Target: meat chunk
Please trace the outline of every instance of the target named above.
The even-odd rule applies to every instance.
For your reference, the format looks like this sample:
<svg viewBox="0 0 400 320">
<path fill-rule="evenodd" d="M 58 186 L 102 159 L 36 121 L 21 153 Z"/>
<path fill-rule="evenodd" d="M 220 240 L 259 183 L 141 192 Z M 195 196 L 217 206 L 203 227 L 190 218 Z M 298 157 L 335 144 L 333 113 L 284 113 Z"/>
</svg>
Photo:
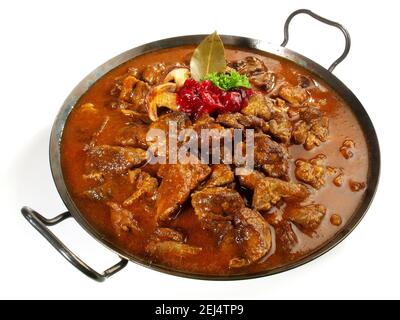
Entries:
<svg viewBox="0 0 400 320">
<path fill-rule="evenodd" d="M 213 188 L 208 188 L 194 193 L 192 196 L 191 202 L 195 212 L 199 219 L 203 228 L 212 232 L 218 237 L 218 243 L 220 242 L 232 227 L 233 214 L 244 206 L 244 201 L 238 192 L 229 188 L 219 187 L 215 187 Z"/>
<path fill-rule="evenodd" d="M 260 168 L 268 175 L 272 177 L 278 178 L 282 178 L 286 179 L 288 172 L 288 152 L 286 148 L 280 144 L 274 141 L 266 135 L 257 132 L 254 136 L 254 162 L 256 166 Z"/>
<path fill-rule="evenodd" d="M 150 88 L 147 83 L 139 80 L 133 76 L 127 76 L 122 82 L 119 98 L 120 100 L 125 102 L 130 103 L 130 109 L 142 113 L 146 113 L 147 111 L 146 98 Z"/>
<path fill-rule="evenodd" d="M 147 253 L 152 256 L 161 257 L 172 257 L 181 258 L 198 254 L 202 251 L 201 247 L 194 246 L 186 244 L 184 236 L 179 232 L 173 229 L 169 228 L 157 228 L 154 232 L 149 241 L 145 249 Z"/>
<path fill-rule="evenodd" d="M 301 86 L 293 86 L 287 83 L 286 83 L 280 87 L 278 95 L 280 97 L 294 106 L 301 106 L 308 98 L 308 94 L 306 90 Z"/>
<path fill-rule="evenodd" d="M 354 152 L 355 144 L 353 140 L 349 139 L 345 139 L 342 144 L 342 145 L 339 150 L 345 159 L 349 159 L 353 157 L 354 156 Z"/>
<path fill-rule="evenodd" d="M 118 204 L 114 202 L 108 202 L 107 204 L 110 208 L 110 217 L 112 225 L 114 229 L 118 236 L 122 236 L 120 234 L 132 232 L 133 233 L 142 231 L 138 223 L 134 218 L 132 212 L 122 207 Z"/>
<path fill-rule="evenodd" d="M 335 186 L 340 187 L 343 185 L 344 179 L 345 179 L 344 174 L 345 173 L 341 172 L 333 178 L 333 183 Z"/>
<path fill-rule="evenodd" d="M 272 246 L 272 236 L 268 224 L 261 215 L 257 212 L 245 207 L 245 203 L 238 192 L 234 190 L 226 188 L 217 187 L 215 188 L 207 188 L 192 195 L 192 205 L 203 227 L 204 228 L 213 232 L 218 239 L 219 244 L 227 234 L 233 235 L 236 243 L 242 251 L 242 256 L 231 259 L 229 265 L 232 268 L 239 268 L 255 262 L 265 256 Z"/>
<path fill-rule="evenodd" d="M 268 91 L 272 90 L 275 84 L 275 74 L 268 72 L 268 70 L 264 63 L 259 59 L 253 56 L 249 56 L 241 60 L 235 61 L 229 64 L 230 67 L 233 68 L 241 74 L 244 74 L 249 77 L 249 79 L 252 85 L 262 90 Z"/>
<path fill-rule="evenodd" d="M 285 212 L 285 218 L 291 221 L 302 228 L 306 230 L 312 231 L 318 228 L 322 221 L 326 213 L 326 209 L 323 205 L 317 204 L 311 204 L 303 207 L 291 208 Z"/>
<path fill-rule="evenodd" d="M 227 165 L 221 164 L 217 164 L 212 166 L 212 171 L 210 176 L 203 187 L 203 188 L 212 187 L 220 187 L 225 186 L 234 182 L 234 174 L 230 167 Z"/>
<path fill-rule="evenodd" d="M 276 76 L 274 73 L 265 71 L 260 71 L 262 72 L 256 72 L 252 74 L 249 78 L 249 80 L 253 86 L 254 86 L 261 90 L 268 92 L 272 91 L 274 89 L 276 81 Z"/>
<path fill-rule="evenodd" d="M 308 89 L 306 88 L 314 87 L 315 85 L 315 83 L 313 79 L 307 76 L 300 74 L 297 75 L 297 80 L 298 84 L 301 88 Z"/>
<path fill-rule="evenodd" d="M 300 120 L 296 122 L 295 122 L 293 126 L 292 136 L 295 143 L 298 144 L 305 144 L 306 141 L 308 136 L 310 127 L 309 126 L 304 120 Z"/>
<path fill-rule="evenodd" d="M 135 169 L 129 171 L 130 182 L 136 184 L 136 190 L 130 197 L 125 200 L 123 204 L 126 206 L 132 205 L 136 200 L 144 196 L 151 198 L 153 197 L 158 187 L 158 183 L 157 179 L 151 176 L 147 173 L 139 169 Z"/>
<path fill-rule="evenodd" d="M 142 74 L 142 79 L 151 85 L 154 85 L 159 84 L 165 74 L 166 70 L 166 68 L 165 64 L 161 63 L 154 63 L 156 64 L 147 65 L 143 71 Z"/>
<path fill-rule="evenodd" d="M 255 116 L 250 116 L 239 113 L 226 113 L 218 116 L 216 121 L 226 127 L 237 129 L 253 128 L 261 131 L 267 133 L 269 132 L 269 124 L 262 119 Z"/>
<path fill-rule="evenodd" d="M 329 133 L 329 122 L 328 117 L 324 116 L 320 110 L 316 107 L 306 107 L 301 110 L 299 115 L 300 119 L 294 123 L 292 134 L 294 142 L 297 144 L 302 144 L 306 150 L 310 150 L 317 146 L 326 141 Z"/>
<path fill-rule="evenodd" d="M 114 80 L 114 84 L 110 92 L 111 95 L 114 96 L 119 96 L 120 93 L 122 89 L 123 84 L 123 80 L 129 76 L 131 76 L 137 79 L 141 78 L 140 77 L 140 73 L 138 69 L 133 67 L 129 67 L 127 73 L 124 74 L 115 78 Z"/>
<path fill-rule="evenodd" d="M 118 145 L 144 149 L 147 149 L 146 135 L 148 131 L 148 126 L 142 122 L 134 122 L 118 130 L 115 141 Z"/>
<path fill-rule="evenodd" d="M 252 75 L 252 74 L 264 71 L 267 71 L 267 68 L 263 62 L 259 59 L 253 56 L 249 56 L 245 58 L 240 60 L 235 61 L 229 64 L 229 66 L 235 69 L 238 73 L 247 75 L 248 76 Z"/>
<path fill-rule="evenodd" d="M 216 157 L 219 153 L 219 157 L 218 161 L 223 162 L 225 156 L 223 148 L 224 147 L 225 139 L 233 140 L 233 134 L 232 129 L 227 129 L 219 124 L 215 119 L 211 117 L 207 114 L 205 114 L 195 121 L 192 128 L 197 134 L 199 138 L 198 145 L 205 149 L 209 145 L 208 154 L 206 149 L 201 150 L 201 157 L 203 162 L 208 163 L 212 162 L 211 156 Z M 214 139 L 218 144 L 213 143 Z"/>
<path fill-rule="evenodd" d="M 366 188 L 366 183 L 364 182 L 358 182 L 353 180 L 349 180 L 349 184 L 351 191 L 356 192 L 357 192 Z"/>
<path fill-rule="evenodd" d="M 293 247 L 298 243 L 298 238 L 296 234 L 293 229 L 291 222 L 286 220 L 282 220 L 277 226 L 275 226 L 276 247 L 278 252 L 281 252 L 286 254 L 291 252 Z"/>
<path fill-rule="evenodd" d="M 192 127 L 193 130 L 200 136 L 201 136 L 201 130 L 205 129 L 209 130 L 213 130 L 222 136 L 226 133 L 231 132 L 231 130 L 228 130 L 222 126 L 213 118 L 207 114 L 205 114 L 195 121 Z"/>
<path fill-rule="evenodd" d="M 150 133 L 156 133 L 157 130 L 163 132 L 164 136 L 166 140 L 160 142 L 158 134 L 154 135 L 147 135 L 147 144 L 154 154 L 158 156 L 165 156 L 167 161 L 169 156 L 168 152 L 169 150 L 169 133 L 175 126 L 177 135 L 184 129 L 191 127 L 192 123 L 187 114 L 182 112 L 170 112 L 159 117 L 156 121 L 152 122 L 149 128 Z"/>
<path fill-rule="evenodd" d="M 237 244 L 241 247 L 243 256 L 241 257 L 231 259 L 229 265 L 230 268 L 239 268 L 256 262 L 266 255 L 270 250 L 272 246 L 272 235 L 268 224 L 262 216 L 256 211 L 244 207 L 237 211 L 234 216 L 234 224 Z"/>
<path fill-rule="evenodd" d="M 188 198 L 191 192 L 198 187 L 200 183 L 204 181 L 211 174 L 211 169 L 206 165 L 198 163 L 199 164 L 167 164 L 161 166 L 158 172 L 158 176 L 162 178 L 162 181 L 157 192 L 156 209 L 157 221 L 164 221 L 171 217 Z"/>
<path fill-rule="evenodd" d="M 292 125 L 289 118 L 286 108 L 281 108 L 275 107 L 272 114 L 272 118 L 269 122 L 271 136 L 272 136 L 278 140 L 283 143 L 289 143 L 292 133 Z"/>
<path fill-rule="evenodd" d="M 301 184 L 296 184 L 273 178 L 263 176 L 261 173 L 253 172 L 248 175 L 244 175 L 239 177 L 241 185 L 254 191 L 253 195 L 252 204 L 253 209 L 262 212 L 267 212 L 272 206 L 276 204 L 282 199 L 289 201 L 300 201 L 305 199 L 309 196 L 309 192 L 307 188 Z"/>
<path fill-rule="evenodd" d="M 300 159 L 295 162 L 296 167 L 295 171 L 295 175 L 297 179 L 310 185 L 316 189 L 320 189 L 325 183 L 325 178 L 326 170 L 323 164 L 327 156 L 320 154 L 315 157 L 307 161 L 307 160 Z"/>
<path fill-rule="evenodd" d="M 182 112 L 171 112 L 160 116 L 157 120 L 157 121 L 152 122 L 150 126 L 150 129 L 158 129 L 163 131 L 166 133 L 170 132 L 169 131 L 170 125 L 172 123 L 176 123 L 176 126 L 178 133 L 183 129 L 191 127 L 192 123 L 189 117 L 186 113 Z"/>
<path fill-rule="evenodd" d="M 86 162 L 86 166 L 89 172 L 96 171 L 94 172 L 109 173 L 117 173 L 119 174 L 124 172 L 131 168 L 139 166 L 146 161 L 146 151 L 142 149 L 138 148 L 124 147 L 105 145 L 91 147 L 88 151 L 88 157 Z"/>
<path fill-rule="evenodd" d="M 246 115 L 249 116 L 254 116 L 262 119 L 266 121 L 270 120 L 272 112 L 272 108 L 273 104 L 272 100 L 268 98 L 261 94 L 253 94 L 249 99 L 247 106 L 242 109 L 241 112 Z"/>
</svg>

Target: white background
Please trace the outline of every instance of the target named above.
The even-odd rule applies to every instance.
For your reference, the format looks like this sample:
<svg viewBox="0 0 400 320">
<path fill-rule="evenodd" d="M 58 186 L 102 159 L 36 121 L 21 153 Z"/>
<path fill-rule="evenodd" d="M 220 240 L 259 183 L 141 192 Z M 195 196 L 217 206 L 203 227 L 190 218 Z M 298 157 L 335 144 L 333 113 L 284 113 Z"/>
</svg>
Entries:
<svg viewBox="0 0 400 320">
<path fill-rule="evenodd" d="M 400 107 L 399 102 L 400 80 L 398 33 L 400 26 L 396 1 L 229 1 L 206 0 L 188 1 L 70 1 L 1 1 L 0 8 L 0 135 L 1 139 L 0 180 L 1 217 L 0 222 L 0 298 L 87 298 L 168 299 L 185 298 L 194 299 L 361 298 L 400 298 L 399 181 L 399 131 Z M 260 38 L 276 44 L 281 44 L 283 23 L 288 14 L 301 7 L 308 8 L 326 17 L 343 23 L 350 31 L 353 41 L 349 57 L 335 70 L 335 74 L 350 87 L 363 103 L 374 123 L 380 139 L 382 158 L 382 174 L 377 196 L 365 219 L 347 239 L 335 249 L 315 261 L 295 270 L 271 277 L 241 282 L 208 282 L 179 278 L 155 272 L 131 263 L 127 268 L 101 285 L 84 276 L 61 257 L 22 217 L 19 210 L 24 205 L 29 205 L 48 217 L 61 213 L 65 208 L 53 184 L 48 163 L 48 142 L 51 125 L 63 101 L 75 85 L 87 74 L 108 59 L 128 49 L 147 42 L 176 35 L 217 32 Z M 343 50 L 343 39 L 341 34 L 305 16 L 294 19 L 288 47 L 306 55 L 325 66 L 329 65 Z M 87 262 L 98 270 L 103 270 L 117 261 L 116 257 L 85 233 L 72 219 L 54 228 L 54 232 Z"/>
</svg>

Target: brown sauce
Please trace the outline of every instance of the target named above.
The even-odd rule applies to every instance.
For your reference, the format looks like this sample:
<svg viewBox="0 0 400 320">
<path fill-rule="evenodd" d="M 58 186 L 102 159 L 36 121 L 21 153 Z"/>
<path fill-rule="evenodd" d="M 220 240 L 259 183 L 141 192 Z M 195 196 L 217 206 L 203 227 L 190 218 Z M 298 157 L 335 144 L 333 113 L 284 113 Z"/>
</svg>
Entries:
<svg viewBox="0 0 400 320">
<path fill-rule="evenodd" d="M 246 49 L 226 47 L 226 57 L 228 61 L 242 59 L 249 55 L 257 57 L 263 61 L 268 69 L 294 86 L 298 84 L 298 75 L 303 75 L 313 79 L 317 85 L 308 90 L 314 100 L 320 102 L 320 107 L 329 119 L 329 138 L 308 152 L 302 145 L 291 145 L 289 149 L 290 159 L 289 176 L 291 181 L 301 183 L 294 174 L 296 159 L 310 159 L 319 154 L 326 155 L 325 165 L 340 170 L 343 174 L 343 183 L 337 187 L 332 180 L 340 173 L 327 174 L 325 184 L 318 190 L 306 185 L 311 194 L 305 202 L 322 204 L 327 210 L 319 226 L 311 232 L 304 232 L 295 224 L 290 224 L 299 241 L 289 251 L 278 250 L 274 241 L 272 247 L 262 259 L 243 268 L 233 269 L 228 267 L 229 261 L 235 254 L 236 249 L 221 251 L 212 234 L 203 228 L 188 200 L 182 207 L 165 225 L 184 232 L 186 237 L 185 243 L 203 248 L 199 254 L 178 258 L 174 256 L 151 257 L 145 249 L 155 227 L 154 217 L 155 205 L 153 200 L 148 197 L 135 202 L 133 215 L 142 229 L 140 234 L 123 233 L 117 234 L 110 220 L 110 208 L 102 201 L 95 201 L 82 195 L 89 189 L 97 185 L 93 180 L 85 179 L 84 175 L 88 173 L 85 166 L 87 156 L 86 147 L 107 116 L 109 119 L 108 124 L 98 138 L 97 144 L 113 145 L 116 131 L 129 122 L 126 116 L 109 107 L 111 99 L 110 92 L 117 77 L 124 75 L 129 67 L 143 68 L 147 65 L 159 62 L 167 64 L 183 63 L 187 64 L 194 49 L 192 45 L 153 52 L 140 56 L 114 69 L 97 81 L 79 100 L 69 116 L 63 134 L 61 148 L 63 174 L 73 200 L 87 221 L 108 240 L 130 255 L 140 257 L 146 261 L 189 272 L 214 275 L 253 273 L 274 268 L 302 258 L 326 242 L 342 229 L 351 218 L 364 195 L 364 190 L 353 192 L 349 186 L 350 181 L 367 182 L 368 162 L 367 145 L 361 128 L 349 107 L 345 105 L 338 95 L 319 79 L 291 62 L 266 54 Z M 131 195 L 135 188 L 128 184 L 126 175 L 114 177 L 113 202 L 121 203 Z M 355 145 L 351 159 L 346 159 L 339 150 L 346 139 L 351 139 Z M 92 103 L 96 108 L 96 112 L 83 112 L 78 108 L 86 103 Z M 340 215 L 341 221 L 340 226 L 334 226 L 329 219 L 334 214 Z M 293 204 L 282 204 L 283 211 Z M 270 225 L 273 237 L 275 241 L 275 228 Z M 268 220 L 268 214 L 262 215 Z"/>
</svg>

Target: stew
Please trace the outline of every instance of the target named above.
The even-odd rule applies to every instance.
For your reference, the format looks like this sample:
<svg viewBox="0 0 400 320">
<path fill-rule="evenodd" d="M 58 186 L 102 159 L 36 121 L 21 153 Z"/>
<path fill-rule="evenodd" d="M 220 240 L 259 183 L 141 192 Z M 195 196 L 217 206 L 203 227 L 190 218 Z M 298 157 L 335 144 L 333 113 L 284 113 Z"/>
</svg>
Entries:
<svg viewBox="0 0 400 320">
<path fill-rule="evenodd" d="M 95 83 L 79 100 L 70 114 L 64 129 L 61 148 L 63 174 L 71 197 L 88 222 L 108 240 L 130 255 L 148 263 L 186 272 L 209 275 L 249 274 L 285 265 L 306 256 L 324 244 L 344 227 L 361 201 L 366 187 L 368 167 L 368 151 L 363 131 L 350 109 L 332 89 L 312 74 L 291 62 L 263 52 L 229 46 L 225 48 L 226 69 L 196 80 L 192 79 L 190 65 L 195 46 L 182 46 L 144 54 L 112 70 Z M 153 128 L 169 134 L 168 126 L 172 121 L 176 124 L 177 130 L 190 129 L 195 132 L 205 129 L 228 132 L 249 129 L 254 129 L 254 169 L 240 175 L 236 169 L 242 167 L 243 163 L 206 163 L 198 157 L 189 163 L 150 163 L 147 151 L 154 143 L 147 133 Z M 217 150 L 211 145 L 210 155 Z"/>
</svg>

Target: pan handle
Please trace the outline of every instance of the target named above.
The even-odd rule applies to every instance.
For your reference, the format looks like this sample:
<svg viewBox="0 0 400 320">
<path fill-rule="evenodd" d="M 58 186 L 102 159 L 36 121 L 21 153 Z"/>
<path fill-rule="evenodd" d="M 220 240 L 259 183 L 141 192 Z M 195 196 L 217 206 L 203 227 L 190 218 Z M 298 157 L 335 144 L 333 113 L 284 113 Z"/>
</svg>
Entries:
<svg viewBox="0 0 400 320">
<path fill-rule="evenodd" d="M 351 44 L 351 40 L 349 32 L 345 28 L 345 27 L 338 23 L 327 19 L 322 17 L 307 9 L 299 9 L 291 14 L 287 19 L 284 26 L 284 40 L 281 45 L 282 47 L 286 46 L 289 40 L 289 26 L 291 21 L 296 15 L 301 14 L 306 14 L 321 22 L 337 28 L 343 32 L 345 39 L 345 47 L 344 51 L 340 57 L 335 61 L 331 65 L 328 70 L 332 72 L 338 64 L 344 60 L 348 54 L 350 50 Z"/>
<path fill-rule="evenodd" d="M 73 265 L 86 275 L 96 281 L 101 282 L 105 281 L 108 278 L 124 268 L 129 261 L 121 257 L 121 261 L 116 264 L 102 273 L 99 273 L 85 263 L 70 250 L 52 233 L 48 227 L 53 226 L 71 217 L 71 213 L 67 212 L 63 213 L 51 219 L 47 219 L 29 207 L 23 207 L 21 211 L 23 215 L 28 221 L 43 237 L 47 239 L 54 248 L 66 259 Z"/>
</svg>

